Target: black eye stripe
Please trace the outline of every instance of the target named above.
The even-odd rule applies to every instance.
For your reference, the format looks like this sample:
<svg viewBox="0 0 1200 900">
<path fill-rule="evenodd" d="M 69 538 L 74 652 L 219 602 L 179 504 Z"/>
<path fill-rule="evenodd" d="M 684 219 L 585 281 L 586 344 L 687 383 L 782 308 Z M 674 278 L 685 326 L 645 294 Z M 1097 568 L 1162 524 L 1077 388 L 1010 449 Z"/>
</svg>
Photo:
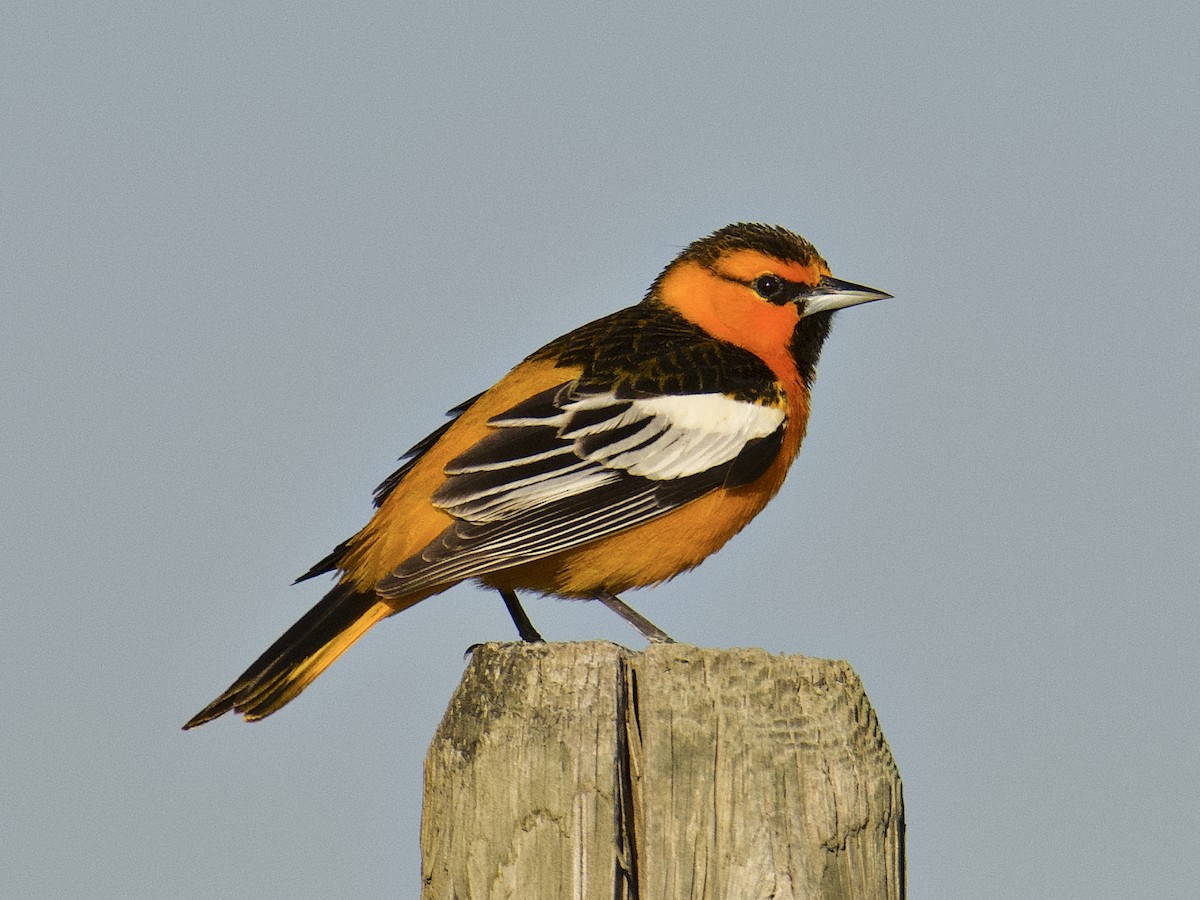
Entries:
<svg viewBox="0 0 1200 900">
<path fill-rule="evenodd" d="M 750 281 L 745 281 L 720 272 L 713 272 L 719 277 L 726 281 L 748 287 L 764 299 L 773 304 L 779 305 L 795 301 L 803 294 L 813 289 L 809 286 L 768 272 Z M 771 279 L 772 283 L 764 284 L 764 279 Z"/>
<path fill-rule="evenodd" d="M 790 281 L 774 274 L 767 273 L 748 283 L 748 286 L 766 300 L 774 304 L 781 304 L 794 301 L 806 287 L 801 283 Z"/>
</svg>

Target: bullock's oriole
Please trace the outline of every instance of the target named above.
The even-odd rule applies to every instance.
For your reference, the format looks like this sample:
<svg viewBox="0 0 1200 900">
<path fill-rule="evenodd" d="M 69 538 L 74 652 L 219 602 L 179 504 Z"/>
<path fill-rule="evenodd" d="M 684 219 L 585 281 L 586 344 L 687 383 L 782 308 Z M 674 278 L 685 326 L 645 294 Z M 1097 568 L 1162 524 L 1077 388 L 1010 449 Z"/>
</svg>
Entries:
<svg viewBox="0 0 1200 900">
<path fill-rule="evenodd" d="M 810 242 L 780 227 L 735 223 L 689 245 L 654 281 L 642 302 L 574 330 L 533 353 L 490 389 L 450 411 L 452 419 L 414 446 L 375 492 L 376 512 L 368 524 L 297 580 L 338 572 L 338 584 L 260 657 L 232 686 L 185 724 L 189 729 L 231 710 L 255 721 L 283 707 L 375 623 L 469 578 L 500 591 L 524 640 L 541 640 L 518 604 L 516 590 L 602 600 L 655 641 L 670 638 L 616 599 L 617 592 L 664 581 L 699 564 L 745 526 L 779 489 L 804 437 L 814 371 L 834 310 L 891 296 L 875 289 L 837 280 Z"/>
</svg>

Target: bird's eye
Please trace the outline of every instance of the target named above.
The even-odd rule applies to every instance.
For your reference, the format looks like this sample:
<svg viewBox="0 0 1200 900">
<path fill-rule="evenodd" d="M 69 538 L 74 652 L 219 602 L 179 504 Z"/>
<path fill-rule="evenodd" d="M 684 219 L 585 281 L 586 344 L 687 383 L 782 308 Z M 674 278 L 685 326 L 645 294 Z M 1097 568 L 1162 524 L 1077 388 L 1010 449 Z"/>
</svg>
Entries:
<svg viewBox="0 0 1200 900">
<path fill-rule="evenodd" d="M 759 276 L 753 283 L 754 290 L 761 296 L 766 299 L 770 300 L 777 297 L 783 290 L 784 286 L 784 281 L 780 277 L 770 274 Z"/>
</svg>

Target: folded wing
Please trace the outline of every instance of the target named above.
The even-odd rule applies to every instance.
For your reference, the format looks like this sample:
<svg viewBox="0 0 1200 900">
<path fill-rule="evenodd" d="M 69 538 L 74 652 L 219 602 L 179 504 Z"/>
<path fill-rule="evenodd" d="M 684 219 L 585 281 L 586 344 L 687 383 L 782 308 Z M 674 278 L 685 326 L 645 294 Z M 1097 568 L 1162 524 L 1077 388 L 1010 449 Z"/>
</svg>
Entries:
<svg viewBox="0 0 1200 900">
<path fill-rule="evenodd" d="M 543 392 L 488 421 L 494 430 L 446 466 L 447 480 L 433 496 L 433 503 L 458 521 L 376 587 L 385 599 L 527 563 L 641 524 L 721 487 L 730 488 L 755 480 L 771 465 L 781 444 L 787 415 L 780 406 L 743 400 L 721 393 L 631 396 L 582 390 L 574 381 Z"/>
</svg>

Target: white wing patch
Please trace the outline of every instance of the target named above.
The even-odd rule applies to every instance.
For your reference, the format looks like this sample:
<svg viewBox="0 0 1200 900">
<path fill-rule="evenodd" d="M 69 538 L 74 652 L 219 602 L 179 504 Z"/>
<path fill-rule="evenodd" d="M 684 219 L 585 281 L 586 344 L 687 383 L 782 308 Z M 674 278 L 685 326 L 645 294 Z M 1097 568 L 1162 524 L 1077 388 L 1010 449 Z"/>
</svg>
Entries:
<svg viewBox="0 0 1200 900">
<path fill-rule="evenodd" d="M 530 409 L 525 405 L 488 423 L 498 430 L 446 466 L 448 481 L 434 497 L 435 504 L 459 518 L 476 523 L 491 522 L 598 489 L 626 474 L 656 481 L 668 481 L 703 473 L 734 460 L 750 442 L 774 434 L 786 419 L 783 409 L 739 400 L 720 393 L 621 399 L 610 393 L 564 396 L 560 391 L 555 402 Z"/>
<path fill-rule="evenodd" d="M 630 474 L 658 480 L 676 479 L 699 473 L 734 459 L 749 441 L 770 435 L 784 423 L 785 415 L 781 409 L 733 399 L 723 394 L 645 397 L 632 402 L 629 410 L 613 420 L 575 430 L 568 421 L 559 435 L 563 438 L 577 438 L 640 421 L 646 424 L 634 434 L 588 452 L 575 452 L 584 459 L 599 463 L 607 468 L 624 470 Z M 594 408 L 602 398 L 586 398 L 566 405 L 568 415 L 576 409 Z M 610 395 L 605 395 L 609 404 L 614 400 Z"/>
</svg>

